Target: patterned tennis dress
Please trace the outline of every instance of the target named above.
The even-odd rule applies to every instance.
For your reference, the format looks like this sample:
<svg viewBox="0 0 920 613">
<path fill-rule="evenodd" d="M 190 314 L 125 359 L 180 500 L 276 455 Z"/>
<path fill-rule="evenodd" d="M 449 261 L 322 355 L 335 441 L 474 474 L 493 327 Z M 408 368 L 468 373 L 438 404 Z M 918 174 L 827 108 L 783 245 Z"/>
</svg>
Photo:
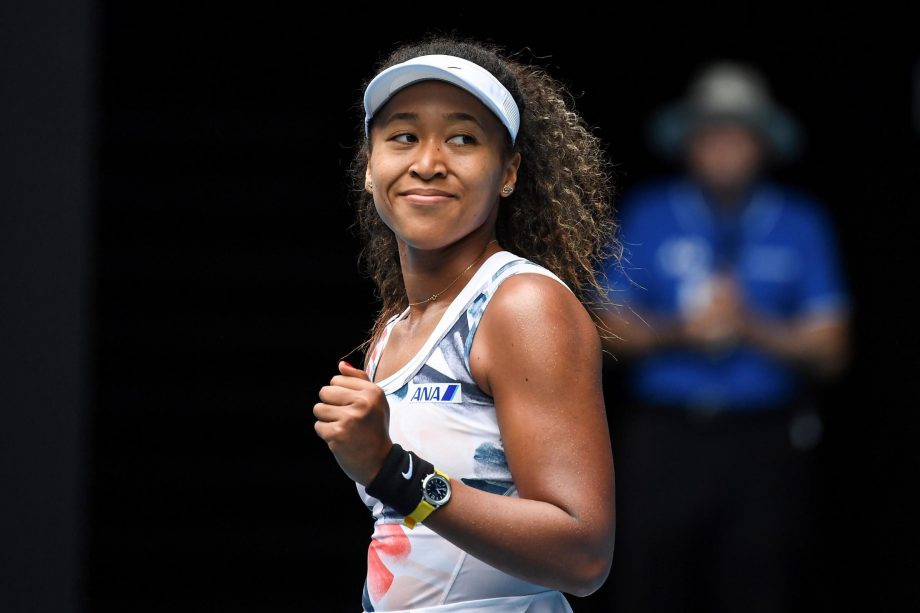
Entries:
<svg viewBox="0 0 920 613">
<path fill-rule="evenodd" d="M 493 400 L 476 385 L 470 371 L 470 350 L 479 321 L 495 291 L 506 278 L 519 273 L 536 273 L 562 281 L 547 269 L 504 250 L 489 257 L 452 302 L 419 352 L 402 368 L 377 384 L 384 390 L 390 409 L 389 432 L 392 440 L 429 461 L 453 479 L 495 495 L 518 496 L 504 453 Z M 571 609 L 562 592 L 518 579 L 475 558 L 421 524 L 412 531 L 402 525 L 403 517 L 370 495 L 358 484 L 358 492 L 376 520 L 368 554 L 368 566 L 363 598 L 364 611 L 501 611 L 511 613 L 571 613 Z M 390 319 L 368 362 L 368 374 L 373 381 L 376 368 L 394 324 L 408 314 L 408 310 Z"/>
</svg>

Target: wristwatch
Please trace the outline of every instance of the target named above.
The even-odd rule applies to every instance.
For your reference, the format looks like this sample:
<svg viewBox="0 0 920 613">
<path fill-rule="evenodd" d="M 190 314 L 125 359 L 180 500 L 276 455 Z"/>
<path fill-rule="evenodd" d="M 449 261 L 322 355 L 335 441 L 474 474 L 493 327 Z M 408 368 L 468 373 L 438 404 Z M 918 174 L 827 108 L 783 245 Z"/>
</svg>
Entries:
<svg viewBox="0 0 920 613">
<path fill-rule="evenodd" d="M 447 503 L 451 496 L 451 486 L 449 476 L 435 468 L 435 472 L 428 475 L 422 480 L 422 498 L 418 505 L 408 516 L 404 517 L 403 523 L 411 529 L 423 521 L 436 510 Z"/>
</svg>

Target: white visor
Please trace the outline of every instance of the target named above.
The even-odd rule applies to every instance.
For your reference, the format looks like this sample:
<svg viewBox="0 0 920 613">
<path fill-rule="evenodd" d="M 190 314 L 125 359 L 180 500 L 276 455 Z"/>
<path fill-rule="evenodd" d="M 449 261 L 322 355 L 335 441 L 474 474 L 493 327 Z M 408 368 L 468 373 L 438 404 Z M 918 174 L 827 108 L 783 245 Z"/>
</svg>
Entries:
<svg viewBox="0 0 920 613">
<path fill-rule="evenodd" d="M 475 96 L 496 115 L 509 132 L 514 144 L 520 124 L 519 110 L 511 94 L 498 80 L 494 75 L 479 65 L 459 57 L 447 55 L 427 55 L 417 57 L 383 70 L 370 82 L 364 94 L 365 122 L 365 131 L 368 138 L 370 122 L 376 112 L 395 94 L 402 89 L 414 83 L 425 80 L 441 80 L 462 88 Z"/>
</svg>

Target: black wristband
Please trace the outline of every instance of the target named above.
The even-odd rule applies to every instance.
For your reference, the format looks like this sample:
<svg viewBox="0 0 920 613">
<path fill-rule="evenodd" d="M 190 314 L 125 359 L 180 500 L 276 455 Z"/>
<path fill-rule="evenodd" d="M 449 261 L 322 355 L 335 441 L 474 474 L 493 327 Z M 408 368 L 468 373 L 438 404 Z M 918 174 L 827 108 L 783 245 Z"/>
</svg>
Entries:
<svg viewBox="0 0 920 613">
<path fill-rule="evenodd" d="M 401 514 L 405 516 L 413 512 L 422 499 L 422 481 L 428 475 L 434 473 L 434 465 L 420 458 L 412 452 L 404 450 L 399 444 L 394 444 L 391 450 L 385 459 L 379 472 L 373 481 L 364 488 L 368 494 L 375 497 Z"/>
</svg>

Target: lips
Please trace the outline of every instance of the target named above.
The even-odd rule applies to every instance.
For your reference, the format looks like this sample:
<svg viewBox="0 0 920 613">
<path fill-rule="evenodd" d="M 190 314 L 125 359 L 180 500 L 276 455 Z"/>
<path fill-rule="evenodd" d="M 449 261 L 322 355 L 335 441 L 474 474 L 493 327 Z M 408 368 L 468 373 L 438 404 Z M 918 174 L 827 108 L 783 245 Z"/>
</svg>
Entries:
<svg viewBox="0 0 920 613">
<path fill-rule="evenodd" d="M 431 188 L 414 188 L 399 193 L 404 199 L 412 203 L 419 204 L 435 204 L 444 202 L 454 198 L 453 194 L 445 191 Z"/>
</svg>

